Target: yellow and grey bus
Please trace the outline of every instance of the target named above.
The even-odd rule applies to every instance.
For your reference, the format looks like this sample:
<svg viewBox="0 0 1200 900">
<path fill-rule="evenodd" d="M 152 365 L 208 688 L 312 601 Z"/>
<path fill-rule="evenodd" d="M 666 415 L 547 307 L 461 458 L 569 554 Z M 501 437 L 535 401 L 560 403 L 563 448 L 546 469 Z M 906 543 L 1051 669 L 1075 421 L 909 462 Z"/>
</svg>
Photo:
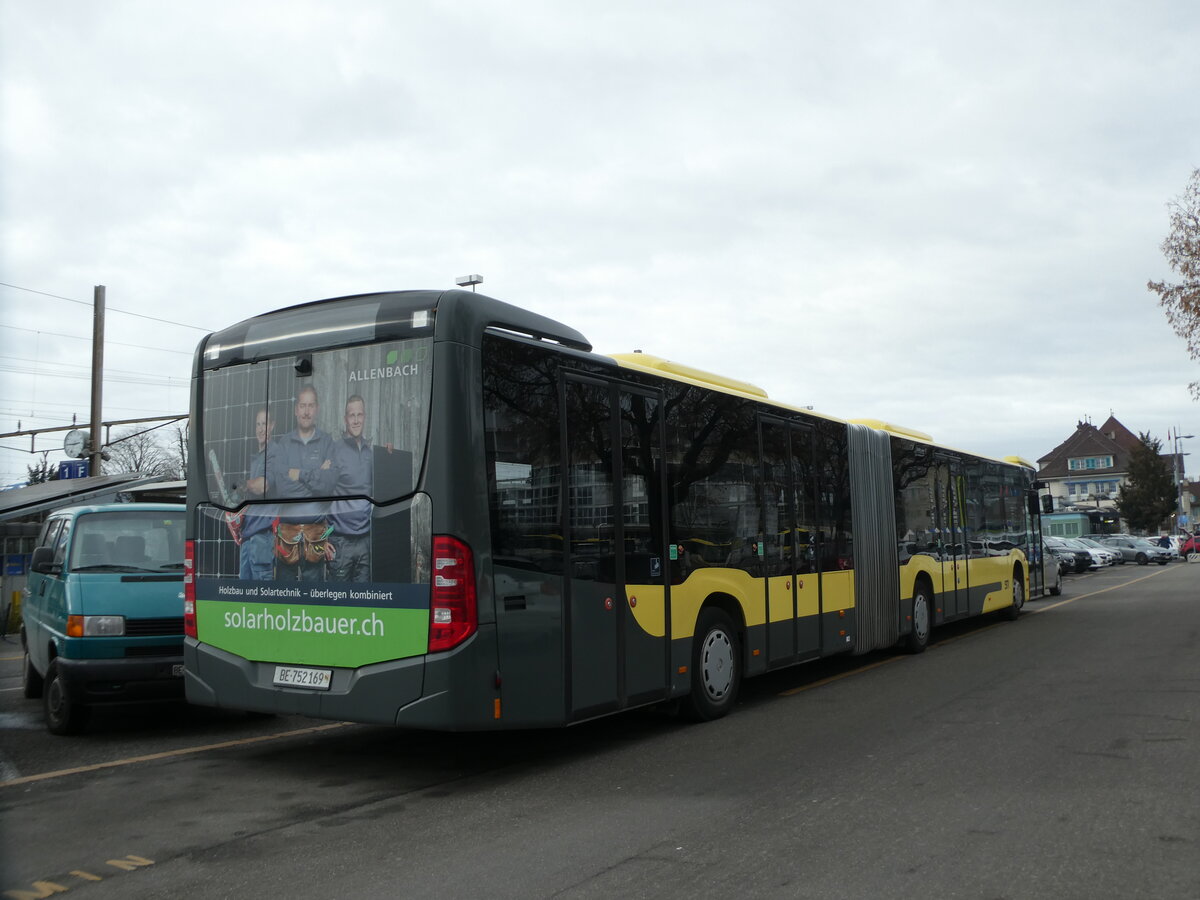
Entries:
<svg viewBox="0 0 1200 900">
<path fill-rule="evenodd" d="M 197 348 L 193 374 L 185 624 L 185 681 L 188 700 L 205 705 L 442 730 L 562 726 L 633 707 L 672 703 L 694 718 L 713 719 L 731 710 L 743 678 L 834 654 L 860 654 L 897 645 L 921 652 L 938 624 L 992 612 L 1017 618 L 1026 599 L 1042 592 L 1039 512 L 1032 466 L 1019 458 L 991 459 L 937 445 L 925 434 L 875 421 L 846 421 L 774 400 L 757 387 L 642 353 L 596 355 L 582 333 L 548 318 L 476 293 L 455 290 L 374 293 L 303 304 L 253 318 L 206 337 Z"/>
</svg>

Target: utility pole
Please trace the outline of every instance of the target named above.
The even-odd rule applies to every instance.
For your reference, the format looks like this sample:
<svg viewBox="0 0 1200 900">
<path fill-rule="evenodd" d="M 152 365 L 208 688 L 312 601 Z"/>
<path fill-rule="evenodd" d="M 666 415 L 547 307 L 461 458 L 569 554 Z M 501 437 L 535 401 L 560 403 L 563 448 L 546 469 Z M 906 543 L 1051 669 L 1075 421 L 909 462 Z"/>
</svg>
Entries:
<svg viewBox="0 0 1200 900">
<path fill-rule="evenodd" d="M 89 451 L 89 475 L 96 476 L 101 474 L 102 391 L 105 303 L 106 287 L 98 284 L 94 289 L 94 305 L 91 380 L 91 445 Z"/>
</svg>

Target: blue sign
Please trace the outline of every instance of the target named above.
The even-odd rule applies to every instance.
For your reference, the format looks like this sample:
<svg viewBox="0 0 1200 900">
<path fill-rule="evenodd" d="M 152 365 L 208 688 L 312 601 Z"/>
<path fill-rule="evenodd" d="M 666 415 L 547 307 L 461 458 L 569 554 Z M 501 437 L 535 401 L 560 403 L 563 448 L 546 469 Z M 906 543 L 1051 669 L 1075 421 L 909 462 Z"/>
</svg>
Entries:
<svg viewBox="0 0 1200 900">
<path fill-rule="evenodd" d="M 5 576 L 19 576 L 26 575 L 30 554 L 15 554 L 5 557 L 4 572 Z"/>
<path fill-rule="evenodd" d="M 58 472 L 59 479 L 68 479 L 88 477 L 89 471 L 89 459 L 79 459 L 63 461 L 59 463 Z"/>
</svg>

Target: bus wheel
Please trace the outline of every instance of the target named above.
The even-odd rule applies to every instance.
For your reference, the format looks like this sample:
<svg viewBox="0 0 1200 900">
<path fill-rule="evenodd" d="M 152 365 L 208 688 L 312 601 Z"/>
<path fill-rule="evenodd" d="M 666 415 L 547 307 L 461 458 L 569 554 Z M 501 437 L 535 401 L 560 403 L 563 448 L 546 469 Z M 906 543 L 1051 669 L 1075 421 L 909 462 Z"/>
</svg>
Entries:
<svg viewBox="0 0 1200 900">
<path fill-rule="evenodd" d="M 22 687 L 24 697 L 28 699 L 36 699 L 41 697 L 43 693 L 43 680 L 32 664 L 27 649 L 24 653 Z"/>
<path fill-rule="evenodd" d="M 87 707 L 70 699 L 61 679 L 57 660 L 51 660 L 45 679 L 43 695 L 45 720 L 48 731 L 57 735 L 67 735 L 77 733 L 83 728 L 87 717 Z"/>
<path fill-rule="evenodd" d="M 1014 572 L 1013 579 L 1012 604 L 1005 611 L 1005 617 L 1010 620 L 1015 620 L 1020 616 L 1025 600 L 1024 582 L 1019 576 L 1019 572 Z"/>
<path fill-rule="evenodd" d="M 708 608 L 701 613 L 693 641 L 691 693 L 684 707 L 688 717 L 698 721 L 714 720 L 727 714 L 735 703 L 741 679 L 739 642 L 736 631 L 727 615 L 718 608 Z"/>
<path fill-rule="evenodd" d="M 919 579 L 915 585 L 912 603 L 912 628 L 907 636 L 905 644 L 907 650 L 911 653 L 915 654 L 923 652 L 928 645 L 931 632 L 932 614 L 932 594 L 930 586 L 923 579 Z"/>
</svg>

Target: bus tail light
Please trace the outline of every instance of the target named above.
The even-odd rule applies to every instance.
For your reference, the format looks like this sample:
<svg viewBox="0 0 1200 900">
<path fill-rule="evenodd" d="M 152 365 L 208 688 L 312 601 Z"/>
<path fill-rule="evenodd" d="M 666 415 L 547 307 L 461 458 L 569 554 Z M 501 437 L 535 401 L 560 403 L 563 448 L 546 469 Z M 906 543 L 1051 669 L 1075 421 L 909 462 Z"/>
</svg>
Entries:
<svg viewBox="0 0 1200 900">
<path fill-rule="evenodd" d="M 478 622 L 474 567 L 471 549 L 460 540 L 446 535 L 434 535 L 433 540 L 433 579 L 429 637 L 429 652 L 446 651 L 458 645 L 476 632 Z"/>
<path fill-rule="evenodd" d="M 185 540 L 184 570 L 184 632 L 186 637 L 198 638 L 195 604 L 194 559 L 194 540 Z"/>
</svg>

